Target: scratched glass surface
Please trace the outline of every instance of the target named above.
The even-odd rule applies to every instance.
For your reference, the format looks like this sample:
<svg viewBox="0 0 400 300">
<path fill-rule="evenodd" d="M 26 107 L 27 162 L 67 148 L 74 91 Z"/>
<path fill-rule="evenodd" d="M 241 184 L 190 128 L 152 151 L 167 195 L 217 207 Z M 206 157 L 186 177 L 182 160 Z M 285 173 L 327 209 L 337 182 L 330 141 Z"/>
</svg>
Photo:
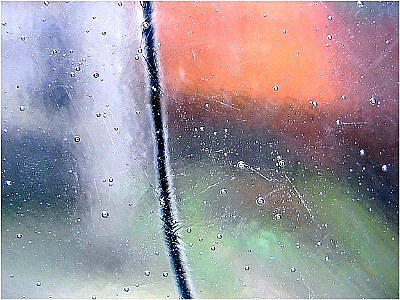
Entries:
<svg viewBox="0 0 400 300">
<path fill-rule="evenodd" d="M 180 221 L 178 226 L 197 298 L 398 298 L 398 156 L 399 8 L 396 2 L 355 2 L 155 2 L 155 24 L 171 169 Z M 133 2 L 2 2 L 1 28 L 2 56 L 2 298 L 176 298 L 177 294 L 165 249 L 155 188 L 153 137 L 141 30 L 143 26 L 140 5 Z"/>
</svg>

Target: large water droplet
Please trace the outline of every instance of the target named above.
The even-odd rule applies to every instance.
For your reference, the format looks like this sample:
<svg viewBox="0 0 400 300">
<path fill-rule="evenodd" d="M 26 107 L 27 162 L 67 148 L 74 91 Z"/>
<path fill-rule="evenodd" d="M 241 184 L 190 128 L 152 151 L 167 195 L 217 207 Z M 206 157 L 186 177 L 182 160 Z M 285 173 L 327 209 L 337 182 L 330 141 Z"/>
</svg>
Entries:
<svg viewBox="0 0 400 300">
<path fill-rule="evenodd" d="M 109 212 L 107 211 L 102 211 L 101 214 L 102 218 L 108 218 L 109 216 Z"/>
<path fill-rule="evenodd" d="M 220 190 L 220 194 L 223 196 L 227 195 L 228 191 L 224 188 Z"/>
<path fill-rule="evenodd" d="M 276 85 L 275 85 L 272 87 L 274 91 L 278 91 L 279 89 L 280 88 Z"/>
<path fill-rule="evenodd" d="M 256 204 L 259 206 L 263 206 L 266 202 L 266 200 L 262 197 L 258 197 L 256 200 Z"/>
<path fill-rule="evenodd" d="M 382 170 L 383 172 L 387 172 L 389 170 L 389 166 L 385 164 L 383 165 L 382 166 Z"/>
<path fill-rule="evenodd" d="M 150 277 L 150 271 L 149 270 L 145 270 L 144 273 L 144 275 L 148 277 L 149 275 Z"/>
</svg>

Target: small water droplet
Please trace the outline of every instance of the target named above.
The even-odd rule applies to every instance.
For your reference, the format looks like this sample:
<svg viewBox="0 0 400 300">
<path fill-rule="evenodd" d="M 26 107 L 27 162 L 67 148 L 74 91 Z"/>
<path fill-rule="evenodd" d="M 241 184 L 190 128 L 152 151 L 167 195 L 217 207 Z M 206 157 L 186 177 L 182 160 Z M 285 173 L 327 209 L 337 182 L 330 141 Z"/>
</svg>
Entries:
<svg viewBox="0 0 400 300">
<path fill-rule="evenodd" d="M 78 135 L 74 137 L 74 141 L 77 143 L 79 143 L 81 140 L 80 135 L 79 137 Z"/>
<path fill-rule="evenodd" d="M 360 156 L 365 156 L 366 155 L 366 151 L 363 149 L 362 148 L 359 152 Z"/>
<path fill-rule="evenodd" d="M 240 161 L 237 163 L 237 167 L 240 169 L 245 169 L 246 165 L 244 162 L 245 161 Z"/>
<path fill-rule="evenodd" d="M 328 256 L 325 256 L 325 261 L 328 262 L 330 260 Z"/>
<path fill-rule="evenodd" d="M 348 98 L 344 95 L 342 95 L 341 98 L 342 100 L 346 100 Z"/>
<path fill-rule="evenodd" d="M 245 266 L 244 268 L 247 272 L 249 270 L 249 266 Z"/>
<path fill-rule="evenodd" d="M 210 248 L 213 252 L 216 248 L 214 245 L 210 247 Z"/>
<path fill-rule="evenodd" d="M 97 112 L 96 115 L 96 117 L 101 117 L 101 113 L 99 112 Z"/>
<path fill-rule="evenodd" d="M 45 1 L 43 3 L 45 6 L 49 6 L 50 2 L 49 1 Z"/>
<path fill-rule="evenodd" d="M 280 88 L 276 85 L 275 85 L 272 87 L 274 91 L 278 91 L 279 89 Z"/>
<path fill-rule="evenodd" d="M 12 182 L 10 180 L 6 180 L 5 183 L 6 186 L 11 186 Z"/>
<path fill-rule="evenodd" d="M 129 292 L 129 287 L 124 287 L 124 291 L 127 292 Z"/>
<path fill-rule="evenodd" d="M 144 275 L 148 277 L 149 275 L 150 277 L 150 271 L 149 270 L 145 270 L 144 273 Z"/>
<path fill-rule="evenodd" d="M 263 206 L 266 202 L 266 200 L 262 197 L 258 197 L 256 200 L 256 204 L 259 206 Z"/>
<path fill-rule="evenodd" d="M 295 267 L 291 267 L 290 271 L 292 272 L 296 272 L 296 268 Z"/>
<path fill-rule="evenodd" d="M 318 105 L 318 103 L 312 100 L 309 100 L 309 105 L 310 103 L 311 108 L 315 109 Z"/>
<path fill-rule="evenodd" d="M 94 295 L 92 295 L 91 299 L 94 300 L 96 300 L 97 297 Z"/>
<path fill-rule="evenodd" d="M 21 111 L 25 111 L 25 106 L 20 106 L 19 109 Z"/>
<path fill-rule="evenodd" d="M 223 196 L 227 195 L 228 191 L 224 188 L 220 190 L 220 194 Z"/>
<path fill-rule="evenodd" d="M 365 6 L 363 1 L 357 1 L 357 5 L 359 8 L 363 8 Z"/>
<path fill-rule="evenodd" d="M 372 106 L 373 104 L 373 106 L 377 104 L 377 98 L 374 96 L 372 96 L 369 101 Z"/>
<path fill-rule="evenodd" d="M 70 72 L 70 76 L 73 77 L 75 77 L 75 73 L 74 72 Z"/>
<path fill-rule="evenodd" d="M 122 6 L 122 2 L 118 2 L 118 4 L 117 2 L 118 6 Z"/>
<path fill-rule="evenodd" d="M 281 213 L 277 213 L 276 215 L 275 213 L 274 219 L 278 221 L 282 219 L 282 214 Z"/>
<path fill-rule="evenodd" d="M 17 240 L 18 239 L 21 239 L 22 238 L 22 234 L 20 233 L 16 235 Z"/>
<path fill-rule="evenodd" d="M 191 227 L 187 227 L 186 230 L 187 233 L 191 233 L 192 232 L 192 228 Z"/>
<path fill-rule="evenodd" d="M 104 31 L 103 30 L 102 35 L 106 35 L 106 31 Z"/>
<path fill-rule="evenodd" d="M 102 211 L 101 214 L 102 218 L 108 218 L 109 216 L 109 212 L 107 211 Z"/>
<path fill-rule="evenodd" d="M 140 56 L 139 58 L 139 55 L 135 55 L 134 59 L 137 60 L 139 60 Z"/>
<path fill-rule="evenodd" d="M 385 164 L 383 165 L 382 166 L 382 170 L 383 172 L 387 172 L 389 169 L 389 165 Z"/>
<path fill-rule="evenodd" d="M 93 77 L 96 78 L 98 78 L 100 76 L 98 72 L 94 72 L 96 73 L 93 73 Z"/>
<path fill-rule="evenodd" d="M 316 246 L 320 247 L 321 245 L 322 247 L 322 242 L 320 241 L 319 240 L 316 244 Z"/>
<path fill-rule="evenodd" d="M 169 273 L 168 275 L 168 272 L 164 271 L 162 274 L 163 277 L 168 277 Z"/>
<path fill-rule="evenodd" d="M 328 34 L 327 37 L 328 40 L 332 40 L 332 35 L 330 34 Z"/>
<path fill-rule="evenodd" d="M 37 281 L 36 284 L 36 286 L 40 287 L 41 285 L 41 281 Z"/>
<path fill-rule="evenodd" d="M 327 19 L 331 21 L 333 18 L 330 14 L 327 18 L 329 18 Z"/>
<path fill-rule="evenodd" d="M 148 29 L 150 26 L 151 25 L 147 22 L 143 22 L 142 25 L 142 26 L 144 29 Z"/>
<path fill-rule="evenodd" d="M 222 239 L 223 235 L 222 237 L 222 234 L 218 233 L 220 234 L 217 234 L 217 239 Z"/>
</svg>

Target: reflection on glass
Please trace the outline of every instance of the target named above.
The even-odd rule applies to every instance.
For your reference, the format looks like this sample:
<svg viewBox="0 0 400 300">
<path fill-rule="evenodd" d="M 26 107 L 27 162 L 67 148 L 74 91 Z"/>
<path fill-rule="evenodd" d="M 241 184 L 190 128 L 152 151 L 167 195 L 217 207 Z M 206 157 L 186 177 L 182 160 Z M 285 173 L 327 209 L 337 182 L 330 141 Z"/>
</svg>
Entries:
<svg viewBox="0 0 400 300">
<path fill-rule="evenodd" d="M 398 2 L 348 2 L 156 2 L 154 14 L 165 116 L 168 120 L 169 155 L 180 222 L 178 227 L 197 297 L 205 298 L 398 298 L 398 61 Z M 173 275 L 165 251 L 155 187 L 153 139 L 142 38 L 142 12 L 138 2 L 2 2 L 2 298 L 177 298 Z"/>
</svg>

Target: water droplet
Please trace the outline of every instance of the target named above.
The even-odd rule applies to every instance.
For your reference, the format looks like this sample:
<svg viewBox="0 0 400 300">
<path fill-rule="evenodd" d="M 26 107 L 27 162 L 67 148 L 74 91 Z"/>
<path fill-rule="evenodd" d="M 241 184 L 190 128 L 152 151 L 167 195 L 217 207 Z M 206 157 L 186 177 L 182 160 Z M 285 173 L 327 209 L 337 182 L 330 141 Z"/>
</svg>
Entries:
<svg viewBox="0 0 400 300">
<path fill-rule="evenodd" d="M 315 109 L 318 105 L 318 103 L 312 100 L 309 100 L 309 105 L 310 103 L 311 108 Z"/>
<path fill-rule="evenodd" d="M 327 18 L 329 18 L 327 19 L 331 21 L 333 18 L 330 14 Z"/>
<path fill-rule="evenodd" d="M 57 49 L 53 49 L 52 53 L 55 54 L 59 53 L 58 52 L 58 50 Z"/>
<path fill-rule="evenodd" d="M 108 218 L 109 216 L 109 212 L 107 211 L 102 211 L 101 214 L 102 218 Z"/>
<path fill-rule="evenodd" d="M 272 87 L 274 91 L 278 91 L 279 87 L 276 85 L 275 85 Z"/>
<path fill-rule="evenodd" d="M 145 270 L 144 273 L 144 275 L 148 277 L 149 275 L 150 277 L 150 271 L 149 270 Z"/>
<path fill-rule="evenodd" d="M 101 113 L 99 112 L 97 112 L 96 115 L 97 117 L 101 117 Z"/>
<path fill-rule="evenodd" d="M 278 221 L 282 219 L 282 214 L 281 213 L 277 213 L 276 215 L 275 213 L 274 219 Z"/>
<path fill-rule="evenodd" d="M 321 245 L 322 247 L 322 242 L 320 241 L 319 240 L 316 244 L 316 246 L 320 247 Z"/>
<path fill-rule="evenodd" d="M 332 35 L 330 34 L 328 34 L 327 37 L 328 40 L 332 40 Z"/>
<path fill-rule="evenodd" d="M 283 34 L 286 34 L 287 32 L 287 30 L 283 30 Z"/>
<path fill-rule="evenodd" d="M 258 197 L 256 200 L 256 204 L 259 206 L 263 206 L 266 202 L 266 200 L 262 197 Z"/>
<path fill-rule="evenodd" d="M 163 277 L 168 277 L 169 273 L 168 275 L 168 272 L 164 271 L 162 274 Z"/>
<path fill-rule="evenodd" d="M 363 8 L 364 6 L 364 2 L 362 1 L 357 1 L 357 5 L 359 8 Z"/>
<path fill-rule="evenodd" d="M 16 235 L 17 240 L 18 239 L 21 239 L 22 238 L 22 234 L 20 233 Z"/>
<path fill-rule="evenodd" d="M 296 243 L 296 248 L 299 249 L 300 249 L 300 243 Z"/>
<path fill-rule="evenodd" d="M 106 31 L 104 31 L 103 30 L 102 35 L 106 35 Z"/>
<path fill-rule="evenodd" d="M 26 36 L 21 36 L 21 40 L 24 42 L 26 42 Z"/>
<path fill-rule="evenodd" d="M 92 295 L 91 299 L 94 300 L 96 300 L 97 297 L 94 295 Z"/>
<path fill-rule="evenodd" d="M 220 234 L 217 234 L 217 239 L 222 239 L 223 235 L 222 237 L 222 234 L 218 233 Z"/>
<path fill-rule="evenodd" d="M 249 266 L 245 266 L 244 268 L 247 272 L 249 270 Z"/>
<path fill-rule="evenodd" d="M 129 287 L 124 287 L 124 291 L 127 292 L 129 292 Z"/>
<path fill-rule="evenodd" d="M 186 230 L 187 233 L 191 233 L 192 231 L 191 227 L 187 227 Z"/>
<path fill-rule="evenodd" d="M 203 242 L 204 240 L 204 239 L 200 237 L 198 240 L 199 242 Z"/>
<path fill-rule="evenodd" d="M 296 268 L 295 267 L 291 267 L 290 271 L 292 272 L 296 272 Z"/>
<path fill-rule="evenodd" d="M 328 262 L 330 260 L 328 256 L 325 256 L 325 261 Z"/>
<path fill-rule="evenodd" d="M 98 78 L 100 76 L 98 72 L 94 72 L 96 73 L 93 73 L 93 77 L 96 78 Z"/>
<path fill-rule="evenodd" d="M 244 162 L 245 161 L 240 161 L 237 163 L 237 167 L 240 169 L 245 169 L 246 165 Z"/>
<path fill-rule="evenodd" d="M 45 1 L 43 3 L 45 6 L 49 6 L 50 2 L 49 1 Z"/>
<path fill-rule="evenodd" d="M 6 22 L 2 22 L 0 23 L 4 26 L 6 26 Z"/>
<path fill-rule="evenodd" d="M 144 29 L 148 29 L 150 26 L 151 25 L 147 22 L 143 22 L 142 25 Z"/>
<path fill-rule="evenodd" d="M 342 100 L 346 100 L 348 98 L 344 95 L 342 95 L 341 98 Z"/>
<path fill-rule="evenodd" d="M 11 186 L 12 182 L 10 180 L 6 180 L 5 183 L 6 186 Z"/>
<path fill-rule="evenodd" d="M 41 281 L 37 281 L 36 284 L 36 286 L 40 287 L 41 285 Z"/>
<path fill-rule="evenodd" d="M 214 245 L 210 247 L 210 248 L 213 252 L 216 248 Z"/>
<path fill-rule="evenodd" d="M 363 149 L 362 148 L 359 152 L 360 156 L 365 156 L 366 155 L 366 151 Z"/>
<path fill-rule="evenodd" d="M 220 190 L 220 194 L 223 196 L 227 195 L 228 191 L 224 188 Z"/>
<path fill-rule="evenodd" d="M 70 76 L 73 77 L 75 77 L 75 73 L 74 72 L 70 72 Z"/>
<path fill-rule="evenodd" d="M 383 166 L 382 164 L 382 170 L 383 172 L 387 172 L 389 169 L 389 165 L 384 164 Z"/>
<path fill-rule="evenodd" d="M 143 51 L 143 49 L 142 48 L 138 48 L 137 52 L 140 53 L 144 52 Z"/>
<path fill-rule="evenodd" d="M 372 106 L 373 104 L 373 106 L 377 104 L 377 100 L 375 96 L 372 96 L 369 101 Z"/>
<path fill-rule="evenodd" d="M 134 59 L 137 60 L 139 60 L 140 56 L 139 58 L 139 55 L 135 55 Z"/>
<path fill-rule="evenodd" d="M 118 2 L 118 4 L 117 2 L 118 6 L 122 6 L 122 2 Z"/>
<path fill-rule="evenodd" d="M 74 141 L 77 143 L 79 143 L 81 140 L 80 135 L 79 137 L 78 135 L 74 137 Z"/>
<path fill-rule="evenodd" d="M 21 111 L 25 111 L 25 106 L 20 106 L 19 109 Z"/>
</svg>

